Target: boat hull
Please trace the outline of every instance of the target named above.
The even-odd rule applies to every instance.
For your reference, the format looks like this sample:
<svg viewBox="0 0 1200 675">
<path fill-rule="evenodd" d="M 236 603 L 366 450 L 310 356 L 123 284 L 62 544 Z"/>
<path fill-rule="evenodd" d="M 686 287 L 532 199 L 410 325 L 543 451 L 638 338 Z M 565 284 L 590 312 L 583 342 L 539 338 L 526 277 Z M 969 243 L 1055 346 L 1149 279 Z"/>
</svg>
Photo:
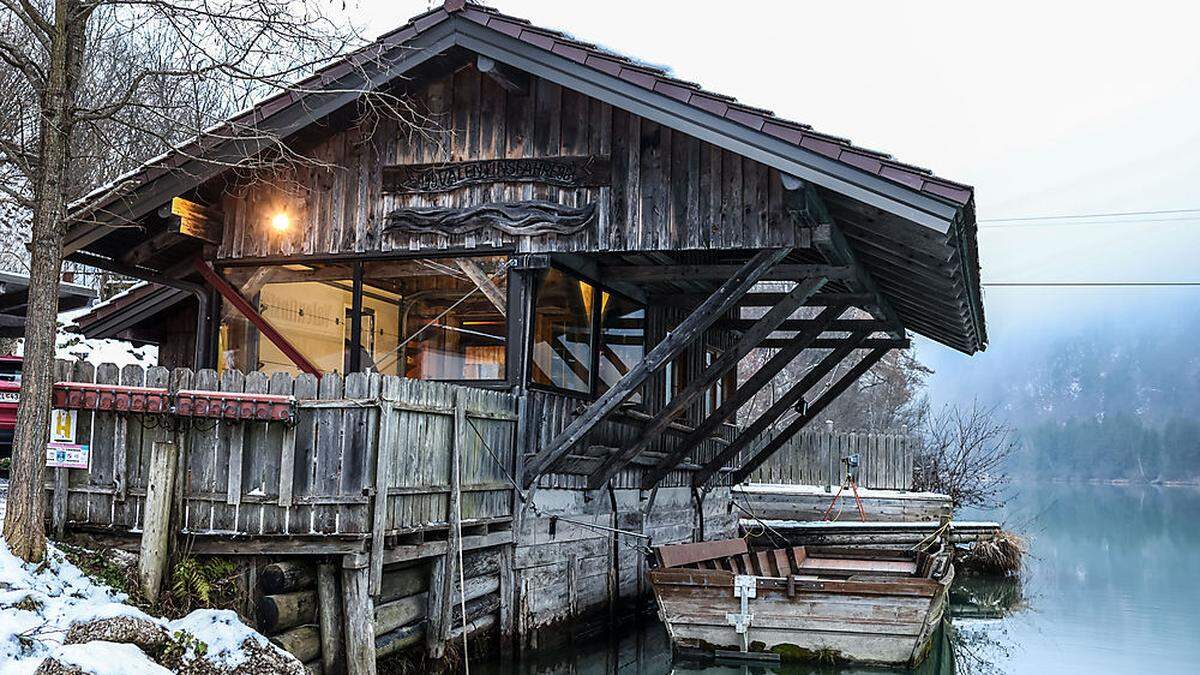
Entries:
<svg viewBox="0 0 1200 675">
<path fill-rule="evenodd" d="M 755 576 L 754 598 L 747 598 L 748 626 L 744 636 L 736 631 L 733 618 L 742 613 L 741 599 L 734 594 L 735 573 L 722 570 L 674 568 L 655 569 L 650 572 L 660 617 L 676 647 L 714 652 L 744 652 L 788 660 L 917 666 L 928 653 L 932 637 L 944 614 L 953 573 L 952 566 L 941 579 L 904 578 L 888 579 L 810 580 Z"/>
</svg>

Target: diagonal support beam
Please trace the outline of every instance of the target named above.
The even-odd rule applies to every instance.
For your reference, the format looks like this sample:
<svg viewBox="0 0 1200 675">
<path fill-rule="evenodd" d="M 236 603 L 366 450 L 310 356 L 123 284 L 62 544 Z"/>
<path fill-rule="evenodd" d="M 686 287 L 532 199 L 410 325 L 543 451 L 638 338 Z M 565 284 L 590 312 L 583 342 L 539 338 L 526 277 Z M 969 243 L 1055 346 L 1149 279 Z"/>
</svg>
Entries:
<svg viewBox="0 0 1200 675">
<path fill-rule="evenodd" d="M 731 478 L 732 484 L 739 484 L 772 455 L 786 442 L 802 429 L 840 395 L 889 352 L 889 348 L 878 348 L 868 353 L 852 368 L 843 375 L 796 419 L 775 436 L 747 462 L 733 472 Z"/>
<path fill-rule="evenodd" d="M 785 249 L 771 249 L 758 252 L 658 344 L 645 357 L 556 436 L 550 443 L 527 462 L 523 481 L 526 488 L 585 437 L 601 420 L 648 379 L 651 374 L 674 358 L 736 304 L 774 265 L 784 259 L 789 251 Z"/>
<path fill-rule="evenodd" d="M 653 443 L 669 425 L 672 420 L 732 369 L 736 368 L 739 361 L 781 325 L 811 297 L 827 284 L 828 277 L 818 276 L 800 282 L 774 306 L 753 323 L 733 347 L 725 351 L 691 381 L 656 414 L 635 441 L 620 452 L 610 455 L 588 478 L 589 489 L 597 489 L 605 484 L 614 475 Z"/>
<path fill-rule="evenodd" d="M 242 294 L 222 277 L 203 259 L 198 256 L 194 259 L 194 268 L 200 273 L 201 277 L 241 314 L 255 326 L 258 330 L 302 371 L 320 377 L 322 372 L 272 326 Z"/>
<path fill-rule="evenodd" d="M 804 394 L 851 354 L 868 333 L 861 332 L 854 334 L 842 341 L 842 344 L 830 352 L 779 398 L 776 402 L 760 415 L 731 443 L 693 475 L 693 486 L 703 486 L 711 476 L 746 447 L 787 411 L 794 407 L 801 401 Z"/>
<path fill-rule="evenodd" d="M 760 368 L 711 414 L 700 423 L 693 432 L 685 438 L 655 466 L 643 475 L 642 489 L 651 489 L 704 441 L 711 436 L 724 421 L 733 417 L 742 406 L 752 398 L 803 351 L 811 345 L 832 322 L 845 311 L 845 306 L 825 308 L 814 320 L 810 329 L 790 339 Z"/>
</svg>

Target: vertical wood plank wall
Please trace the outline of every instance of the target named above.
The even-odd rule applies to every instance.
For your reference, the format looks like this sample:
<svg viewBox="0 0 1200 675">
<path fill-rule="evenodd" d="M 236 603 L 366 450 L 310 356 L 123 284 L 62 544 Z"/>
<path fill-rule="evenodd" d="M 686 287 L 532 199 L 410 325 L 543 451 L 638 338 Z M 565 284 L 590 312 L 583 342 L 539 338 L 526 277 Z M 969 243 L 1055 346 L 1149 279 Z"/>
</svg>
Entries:
<svg viewBox="0 0 1200 675">
<path fill-rule="evenodd" d="M 332 133 L 303 151 L 323 164 L 266 175 L 223 191 L 224 228 L 218 259 L 243 259 L 256 257 L 512 247 L 529 252 L 609 251 L 779 247 L 802 248 L 812 243 L 806 215 L 787 203 L 779 171 L 542 79 L 533 78 L 526 94 L 507 92 L 470 64 L 458 70 L 412 82 L 404 95 L 422 119 L 416 126 L 385 120 Z M 382 166 L 504 158 L 541 158 L 558 156 L 594 156 L 610 158 L 611 179 L 606 186 L 570 188 L 528 183 L 487 183 L 434 194 L 403 195 L 383 193 Z M 384 216 L 399 206 L 466 206 L 484 203 L 533 200 L 548 201 L 570 206 L 597 205 L 597 222 L 575 234 L 517 237 L 488 229 L 456 236 L 384 234 Z M 287 210 L 297 225 L 282 235 L 269 227 L 272 215 Z"/>
<path fill-rule="evenodd" d="M 297 398 L 297 422 L 291 433 L 284 423 L 188 418 L 179 432 L 183 485 L 181 527 L 191 534 L 310 535 L 366 535 L 372 532 L 370 488 L 375 486 L 377 435 L 380 413 L 391 416 L 400 450 L 388 475 L 385 535 L 447 524 L 448 459 L 453 440 L 449 437 L 455 390 L 466 398 L 468 428 L 462 460 L 462 512 L 465 522 L 512 517 L 511 477 L 515 459 L 516 398 L 507 393 L 369 374 L 315 376 L 203 370 L 127 367 L 61 362 L 55 366 L 58 380 L 287 395 Z M 79 410 L 76 441 L 91 446 L 91 470 L 68 470 L 67 523 L 127 531 L 141 530 L 152 433 L 168 416 Z"/>
<path fill-rule="evenodd" d="M 902 432 L 835 431 L 824 429 L 810 429 L 798 433 L 749 476 L 746 482 L 803 485 L 840 485 L 847 469 L 841 459 L 857 452 L 860 457 L 857 484 L 864 488 L 907 490 L 912 488 L 913 465 L 916 442 L 910 434 Z M 750 457 L 771 438 L 771 434 L 764 434 L 743 455 Z"/>
</svg>

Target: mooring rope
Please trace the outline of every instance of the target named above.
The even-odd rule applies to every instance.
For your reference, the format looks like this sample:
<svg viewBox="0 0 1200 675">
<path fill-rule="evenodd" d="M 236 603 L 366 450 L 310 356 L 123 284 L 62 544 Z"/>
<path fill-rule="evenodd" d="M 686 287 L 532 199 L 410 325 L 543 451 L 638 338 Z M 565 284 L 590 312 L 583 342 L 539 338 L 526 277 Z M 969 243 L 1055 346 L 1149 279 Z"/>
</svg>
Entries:
<svg viewBox="0 0 1200 675">
<path fill-rule="evenodd" d="M 462 533 L 462 501 L 461 497 L 456 501 L 457 515 L 457 528 L 458 560 L 460 605 L 462 614 L 463 665 L 465 675 L 469 675 L 469 671 L 468 617 L 466 611 L 465 588 L 464 553 Z M 461 486 L 461 460 L 455 462 L 456 483 Z"/>
<path fill-rule="evenodd" d="M 649 541 L 651 537 L 642 533 L 572 519 L 552 514 L 546 514 L 540 511 L 505 468 L 505 467 L 473 421 L 467 416 L 466 421 L 472 429 L 487 453 L 501 471 L 504 477 L 512 486 L 521 502 L 527 506 L 534 514 L 540 517 L 548 517 L 578 526 L 612 534 L 622 534 L 627 536 Z M 634 544 L 616 539 L 619 543 L 640 553 L 653 553 L 649 546 Z"/>
</svg>

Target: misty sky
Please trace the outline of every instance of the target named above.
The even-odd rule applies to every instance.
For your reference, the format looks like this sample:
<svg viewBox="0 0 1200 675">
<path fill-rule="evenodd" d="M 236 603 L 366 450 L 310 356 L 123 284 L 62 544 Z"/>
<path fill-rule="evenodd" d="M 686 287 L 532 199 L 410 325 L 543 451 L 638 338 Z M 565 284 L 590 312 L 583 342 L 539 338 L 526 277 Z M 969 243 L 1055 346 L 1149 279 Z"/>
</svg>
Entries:
<svg viewBox="0 0 1200 675">
<path fill-rule="evenodd" d="M 1180 2 L 852 2 L 725 2 L 493 0 L 497 9 L 672 69 L 677 76 L 896 157 L 976 187 L 984 281 L 1115 280 L 1199 280 L 1200 214 L 1034 227 L 982 221 L 1011 217 L 1200 208 L 1200 52 L 1195 35 L 1200 5 Z M 1089 319 L 1147 308 L 1198 307 L 1200 289 L 990 289 L 984 293 L 993 353 L 1028 330 L 1050 331 L 1085 316 Z M 431 7 L 429 0 L 359 1 L 367 35 L 374 36 Z M 960 364 L 947 349 L 922 344 L 921 357 L 937 366 Z"/>
</svg>

